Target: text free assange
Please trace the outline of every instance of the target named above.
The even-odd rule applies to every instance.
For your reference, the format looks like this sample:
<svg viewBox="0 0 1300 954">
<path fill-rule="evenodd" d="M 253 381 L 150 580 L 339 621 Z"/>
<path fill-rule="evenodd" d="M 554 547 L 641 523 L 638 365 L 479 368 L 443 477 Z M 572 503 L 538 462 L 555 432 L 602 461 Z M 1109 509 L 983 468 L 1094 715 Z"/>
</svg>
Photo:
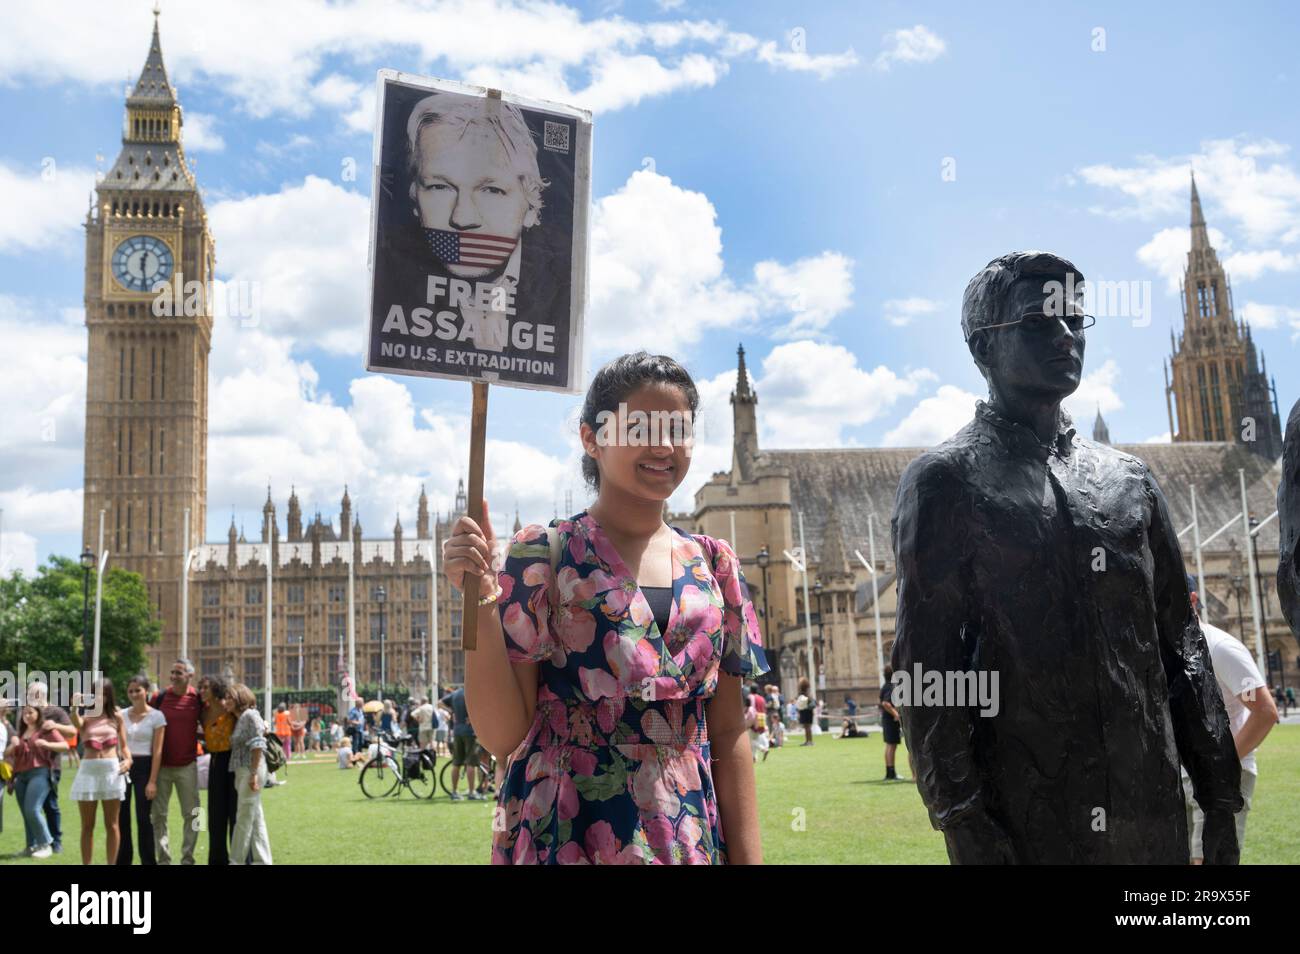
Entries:
<svg viewBox="0 0 1300 954">
<path fill-rule="evenodd" d="M 555 353 L 555 326 L 515 320 L 514 291 L 509 287 L 488 282 L 471 282 L 461 279 L 430 275 L 427 279 L 427 302 L 435 307 L 445 302 L 446 308 L 435 313 L 434 307 L 415 307 L 407 314 L 401 305 L 393 304 L 388 311 L 380 333 L 423 338 L 432 337 L 446 341 L 476 341 L 476 327 L 478 323 L 473 317 L 465 318 L 458 312 L 450 309 L 464 308 L 485 312 L 486 337 L 504 342 L 507 334 L 512 347 L 518 350 L 531 350 L 543 353 Z"/>
</svg>

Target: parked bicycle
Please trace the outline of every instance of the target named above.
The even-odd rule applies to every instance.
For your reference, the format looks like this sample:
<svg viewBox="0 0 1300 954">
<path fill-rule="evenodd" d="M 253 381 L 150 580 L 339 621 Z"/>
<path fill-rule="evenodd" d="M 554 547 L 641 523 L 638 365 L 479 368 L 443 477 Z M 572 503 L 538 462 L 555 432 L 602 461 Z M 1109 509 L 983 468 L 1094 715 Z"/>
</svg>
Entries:
<svg viewBox="0 0 1300 954">
<path fill-rule="evenodd" d="M 432 751 L 418 748 L 416 741 L 409 735 L 396 736 L 388 733 L 378 733 L 370 747 L 370 757 L 359 776 L 359 785 L 367 798 L 381 798 L 399 794 L 404 787 L 418 798 L 432 799 L 437 787 L 436 757 Z"/>
<path fill-rule="evenodd" d="M 495 783 L 496 759 L 488 751 L 480 746 L 478 756 L 478 775 L 476 787 L 477 792 L 485 797 L 495 798 Z M 451 760 L 446 760 L 439 774 L 439 782 L 443 791 L 446 795 L 451 796 L 453 791 L 451 784 L 451 774 L 453 767 Z M 462 772 L 466 771 L 466 767 L 462 767 Z"/>
</svg>

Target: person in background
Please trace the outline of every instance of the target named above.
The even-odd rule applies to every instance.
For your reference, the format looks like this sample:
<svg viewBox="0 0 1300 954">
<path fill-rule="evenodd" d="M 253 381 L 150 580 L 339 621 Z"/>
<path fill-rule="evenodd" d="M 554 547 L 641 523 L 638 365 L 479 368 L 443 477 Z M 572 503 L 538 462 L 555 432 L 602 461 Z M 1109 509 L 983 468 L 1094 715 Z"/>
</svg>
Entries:
<svg viewBox="0 0 1300 954">
<path fill-rule="evenodd" d="M 813 721 L 816 702 L 810 695 L 810 682 L 806 676 L 799 679 L 798 688 L 799 694 L 795 701 L 795 705 L 797 709 L 799 722 L 805 734 L 805 740 L 801 745 L 806 746 L 813 746 Z"/>
<path fill-rule="evenodd" d="M 228 688 L 223 704 L 236 721 L 231 738 L 230 770 L 234 773 L 237 796 L 236 825 L 230 855 L 232 864 L 245 864 L 251 853 L 254 864 L 272 864 L 271 845 L 261 802 L 261 791 L 266 781 L 266 768 L 264 760 L 266 726 L 256 707 L 256 699 L 251 689 L 238 682 Z"/>
<path fill-rule="evenodd" d="M 380 722 L 380 731 L 384 734 L 391 734 L 395 731 L 396 713 L 394 705 L 391 699 L 385 700 Z"/>
<path fill-rule="evenodd" d="M 154 831 L 156 859 L 159 866 L 172 864 L 168 827 L 168 815 L 171 794 L 174 788 L 180 800 L 183 822 L 181 864 L 194 865 L 194 852 L 197 841 L 200 806 L 197 764 L 198 741 L 203 705 L 197 692 L 190 683 L 195 669 L 188 659 L 180 658 L 171 666 L 169 687 L 150 701 L 167 718 L 161 760 L 150 770 L 155 772 L 156 794 L 152 802 L 151 819 Z"/>
<path fill-rule="evenodd" d="M 353 753 L 349 739 L 340 737 L 336 743 L 336 759 L 338 768 L 344 770 L 349 769 L 352 764 Z"/>
<path fill-rule="evenodd" d="M 123 713 L 126 747 L 131 756 L 131 765 L 119 818 L 120 838 L 116 865 L 132 865 L 134 852 L 132 822 L 133 801 L 135 828 L 138 836 L 140 864 L 155 865 L 154 834 L 150 816 L 152 801 L 156 794 L 156 773 L 160 766 L 166 720 L 162 712 L 148 706 L 150 682 L 146 675 L 140 674 L 128 680 L 127 691 L 130 707 Z"/>
<path fill-rule="evenodd" d="M 1241 769 L 1240 782 L 1244 805 L 1234 816 L 1239 851 L 1244 850 L 1247 816 L 1251 809 L 1258 773 L 1255 750 L 1279 721 L 1275 700 L 1266 690 L 1266 684 L 1249 650 L 1235 637 L 1200 618 L 1196 578 L 1188 573 L 1187 581 L 1192 607 L 1197 616 L 1209 650 L 1215 678 L 1223 699 Z M 1185 769 L 1181 772 L 1188 817 L 1188 828 L 1191 864 L 1199 865 L 1204 863 L 1203 836 L 1205 816 L 1196 800 L 1191 779 Z"/>
<path fill-rule="evenodd" d="M 14 769 L 13 791 L 22 811 L 26 832 L 26 850 L 32 857 L 42 859 L 52 855 L 52 835 L 49 829 L 45 807 L 51 780 L 51 762 L 60 753 L 68 751 L 68 743 L 63 734 L 44 718 L 44 706 L 28 704 L 21 711 L 19 724 L 9 740 L 5 756 Z"/>
<path fill-rule="evenodd" d="M 364 747 L 364 732 L 365 720 L 359 697 L 353 703 L 347 714 L 348 730 L 351 737 L 351 746 L 354 752 L 361 752 Z"/>
<path fill-rule="evenodd" d="M 287 776 L 287 767 L 292 758 L 293 750 L 293 736 L 292 719 L 284 703 L 280 703 L 276 707 L 274 714 L 274 733 L 279 739 L 285 754 L 285 771 Z"/>
<path fill-rule="evenodd" d="M 897 746 L 901 743 L 901 725 L 898 711 L 891 699 L 893 688 L 892 677 L 893 671 L 891 666 L 886 665 L 884 672 L 884 681 L 880 693 L 880 718 L 884 743 L 884 758 L 886 770 L 885 780 L 898 780 L 895 764 Z"/>
<path fill-rule="evenodd" d="M 785 726 L 783 717 L 784 707 L 777 685 L 769 685 L 767 703 L 768 721 L 772 747 L 781 747 L 784 743 Z"/>
<path fill-rule="evenodd" d="M 69 745 L 53 755 L 50 761 L 50 784 L 43 809 L 52 840 L 51 850 L 55 855 L 62 852 L 61 813 L 58 800 L 58 795 L 62 772 L 62 756 L 58 753 L 71 753 L 76 737 L 76 731 L 66 710 L 60 706 L 50 704 L 47 684 L 37 681 L 30 684 L 27 689 L 29 702 L 41 708 L 43 720 L 47 727 L 55 728 Z"/>
<path fill-rule="evenodd" d="M 216 677 L 203 677 L 199 683 L 199 694 L 203 703 L 202 718 L 205 748 L 210 757 L 208 780 L 207 821 L 210 865 L 227 865 L 229 845 L 236 823 L 236 797 L 233 775 L 229 770 L 232 732 L 234 728 L 234 717 L 225 709 L 224 700 L 229 691 L 224 681 Z"/>
<path fill-rule="evenodd" d="M 131 769 L 131 757 L 127 744 L 124 720 L 116 705 L 114 688 L 110 679 L 102 678 L 97 693 L 77 694 L 71 716 L 73 725 L 82 736 L 84 753 L 70 791 L 72 799 L 79 804 L 81 827 L 80 846 L 83 866 L 92 863 L 97 804 L 102 803 L 106 845 L 106 864 L 116 864 L 120 846 L 119 814 L 125 794 L 125 778 Z M 87 710 L 98 714 L 82 714 Z"/>
<path fill-rule="evenodd" d="M 417 705 L 412 711 L 417 728 L 418 745 L 423 749 L 431 748 L 433 741 L 433 729 L 434 707 L 427 698 L 420 698 Z"/>
<path fill-rule="evenodd" d="M 749 737 L 751 749 L 751 755 L 755 761 L 759 761 L 759 752 L 764 762 L 767 758 L 770 746 L 767 722 L 767 703 L 758 685 L 754 684 L 747 688 L 748 707 L 746 711 L 746 724 L 749 729 Z"/>
<path fill-rule="evenodd" d="M 291 711 L 291 730 L 292 730 L 295 749 L 299 754 L 300 759 L 304 759 L 308 758 L 306 747 L 306 721 L 301 718 L 295 717 Z"/>
<path fill-rule="evenodd" d="M 0 698 L 0 754 L 6 751 L 11 731 L 9 720 L 9 700 Z M 0 785 L 0 833 L 3 833 L 3 804 L 4 796 L 8 790 L 8 785 Z"/>
<path fill-rule="evenodd" d="M 477 738 L 470 722 L 465 699 L 465 691 L 463 687 L 450 693 L 441 700 L 453 713 L 452 743 L 453 747 L 452 787 L 451 800 L 460 800 L 458 786 L 461 770 L 465 771 L 469 791 L 468 800 L 482 800 L 483 796 L 479 793 L 475 783 L 479 763 Z"/>
<path fill-rule="evenodd" d="M 434 743 L 437 754 L 445 757 L 450 755 L 449 737 L 452 714 L 440 701 L 435 707 L 435 713 L 436 725 L 434 733 Z"/>
</svg>

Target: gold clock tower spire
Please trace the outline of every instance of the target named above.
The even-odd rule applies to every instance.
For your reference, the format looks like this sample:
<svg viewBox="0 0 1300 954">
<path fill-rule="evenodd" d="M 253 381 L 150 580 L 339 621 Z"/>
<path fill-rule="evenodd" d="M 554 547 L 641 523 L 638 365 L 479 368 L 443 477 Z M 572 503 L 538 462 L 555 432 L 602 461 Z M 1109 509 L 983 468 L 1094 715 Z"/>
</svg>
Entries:
<svg viewBox="0 0 1300 954">
<path fill-rule="evenodd" d="M 201 197 L 183 150 L 182 111 L 165 69 L 156 10 L 149 50 L 137 82 L 128 90 L 121 149 L 111 169 L 96 186 L 96 203 L 86 222 L 85 315 L 88 337 L 83 538 L 92 550 L 97 542 L 100 512 L 104 511 L 105 541 L 111 565 L 141 573 L 163 628 L 163 643 L 154 649 L 151 661 L 155 674 L 179 648 L 179 586 L 185 552 L 203 540 L 206 512 L 207 365 L 213 325 L 205 291 L 212 277 L 214 250 Z M 183 539 L 184 510 L 189 509 L 189 539 Z"/>
</svg>

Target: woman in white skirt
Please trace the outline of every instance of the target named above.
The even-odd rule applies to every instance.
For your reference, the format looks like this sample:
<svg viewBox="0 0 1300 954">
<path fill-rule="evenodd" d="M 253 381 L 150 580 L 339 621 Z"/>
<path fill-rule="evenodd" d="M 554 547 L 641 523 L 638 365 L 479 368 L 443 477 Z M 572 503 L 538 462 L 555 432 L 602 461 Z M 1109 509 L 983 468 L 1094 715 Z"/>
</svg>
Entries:
<svg viewBox="0 0 1300 954">
<path fill-rule="evenodd" d="M 267 780 L 264 758 L 266 724 L 256 709 L 256 698 L 250 687 L 237 683 L 230 686 L 223 704 L 237 719 L 231 736 L 230 769 L 234 774 L 237 803 L 236 824 L 229 855 L 231 864 L 244 864 L 251 853 L 255 864 L 272 864 L 272 859 L 268 833 L 260 798 L 261 791 Z"/>
<path fill-rule="evenodd" d="M 122 714 L 117 710 L 112 682 L 105 677 L 99 684 L 98 700 L 94 694 L 78 694 L 73 701 L 72 721 L 80 736 L 84 751 L 71 790 L 71 798 L 79 804 L 81 827 L 81 852 L 83 865 L 92 864 L 96 803 L 102 803 L 106 842 L 106 863 L 115 865 L 120 848 L 119 811 L 125 792 L 125 778 L 130 769 L 131 761 Z M 82 715 L 86 709 L 97 714 Z"/>
</svg>

